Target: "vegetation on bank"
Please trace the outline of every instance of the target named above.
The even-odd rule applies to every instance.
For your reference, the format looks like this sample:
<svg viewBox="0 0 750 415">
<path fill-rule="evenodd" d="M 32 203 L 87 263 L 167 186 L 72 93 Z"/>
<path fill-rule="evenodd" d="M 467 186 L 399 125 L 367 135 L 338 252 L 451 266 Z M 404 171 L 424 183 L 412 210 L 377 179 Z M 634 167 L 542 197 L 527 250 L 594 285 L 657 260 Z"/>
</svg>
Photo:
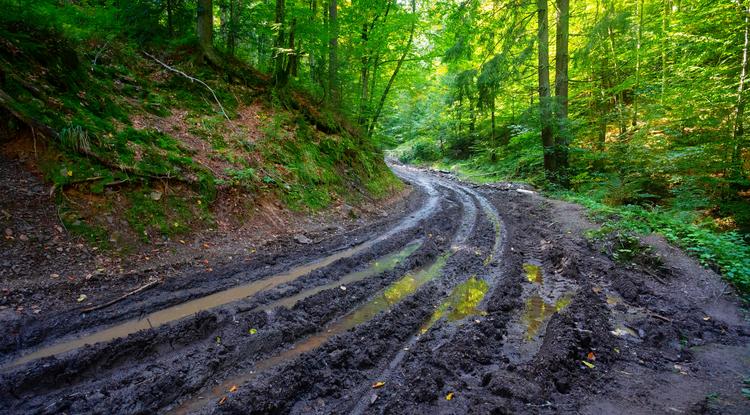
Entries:
<svg viewBox="0 0 750 415">
<path fill-rule="evenodd" d="M 174 1 L 168 29 L 158 2 L 76 2 L 3 0 L 0 18 L 0 110 L 4 119 L 2 141 L 25 143 L 6 150 L 33 154 L 29 162 L 52 185 L 64 227 L 105 248 L 118 239 L 111 235 L 123 218 L 136 240 L 152 241 L 215 226 L 214 205 L 226 197 L 238 198 L 251 213 L 253 201 L 266 197 L 280 199 L 294 210 L 319 210 L 336 201 L 352 204 L 391 193 L 401 185 L 383 162 L 378 144 L 351 126 L 336 105 L 323 103 L 300 86 L 274 87 L 273 79 L 225 51 L 212 51 L 219 64 L 207 60 L 195 31 L 195 5 Z"/>
</svg>

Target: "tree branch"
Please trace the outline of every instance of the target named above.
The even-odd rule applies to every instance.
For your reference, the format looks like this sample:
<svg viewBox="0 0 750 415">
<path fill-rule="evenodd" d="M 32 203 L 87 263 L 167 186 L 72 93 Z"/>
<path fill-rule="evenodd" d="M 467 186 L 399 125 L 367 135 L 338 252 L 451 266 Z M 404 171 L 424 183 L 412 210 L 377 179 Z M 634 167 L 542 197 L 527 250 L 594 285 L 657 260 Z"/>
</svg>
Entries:
<svg viewBox="0 0 750 415">
<path fill-rule="evenodd" d="M 144 54 L 152 59 L 170 71 L 174 72 L 188 79 L 192 82 L 196 82 L 199 83 L 209 90 L 220 109 L 225 118 L 229 121 L 230 119 L 227 114 L 214 91 L 210 86 L 201 80 L 191 76 L 180 70 L 168 65 L 147 52 L 143 51 Z"/>
</svg>

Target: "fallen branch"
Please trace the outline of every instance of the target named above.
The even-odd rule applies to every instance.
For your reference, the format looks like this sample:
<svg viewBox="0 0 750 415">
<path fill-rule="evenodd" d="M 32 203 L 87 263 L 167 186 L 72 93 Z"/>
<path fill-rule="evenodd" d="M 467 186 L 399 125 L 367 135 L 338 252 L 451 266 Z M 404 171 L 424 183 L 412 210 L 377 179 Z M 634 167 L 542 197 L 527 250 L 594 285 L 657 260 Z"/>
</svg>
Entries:
<svg viewBox="0 0 750 415">
<path fill-rule="evenodd" d="M 145 51 L 142 52 L 146 55 L 151 58 L 164 67 L 170 71 L 174 72 L 188 79 L 192 82 L 198 82 L 209 90 L 212 94 L 214 99 L 220 108 L 224 116 L 228 121 L 230 120 L 214 91 L 209 85 L 199 79 L 191 76 L 180 70 L 170 66 L 158 59 L 154 56 Z"/>
<path fill-rule="evenodd" d="M 81 310 L 81 313 L 86 313 L 107 307 L 125 299 L 126 298 L 150 288 L 156 285 L 161 281 L 157 280 L 153 280 L 148 283 L 140 287 L 121 296 L 106 303 L 91 307 Z"/>
</svg>

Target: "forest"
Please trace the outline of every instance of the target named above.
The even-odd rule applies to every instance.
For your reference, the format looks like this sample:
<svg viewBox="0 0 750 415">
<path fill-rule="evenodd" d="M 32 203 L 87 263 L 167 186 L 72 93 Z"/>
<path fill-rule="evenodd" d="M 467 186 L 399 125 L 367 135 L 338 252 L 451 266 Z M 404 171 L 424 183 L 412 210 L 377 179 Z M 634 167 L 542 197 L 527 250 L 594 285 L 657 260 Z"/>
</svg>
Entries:
<svg viewBox="0 0 750 415">
<path fill-rule="evenodd" d="M 22 413 L 646 413 L 744 414 L 750 407 L 747 306 L 750 301 L 750 137 L 748 115 L 750 53 L 750 0 L 0 0 L 0 323 L 9 334 L 0 341 L 0 415 Z"/>
</svg>

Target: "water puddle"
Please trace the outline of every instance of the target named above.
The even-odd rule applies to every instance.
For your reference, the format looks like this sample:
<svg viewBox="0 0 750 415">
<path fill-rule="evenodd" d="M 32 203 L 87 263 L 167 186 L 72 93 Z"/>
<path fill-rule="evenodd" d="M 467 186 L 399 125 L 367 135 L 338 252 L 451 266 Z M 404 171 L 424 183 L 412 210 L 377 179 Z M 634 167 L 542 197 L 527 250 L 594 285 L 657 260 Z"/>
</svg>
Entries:
<svg viewBox="0 0 750 415">
<path fill-rule="evenodd" d="M 543 285 L 544 281 L 541 266 L 529 263 L 525 263 L 523 266 L 524 271 L 529 282 L 540 285 Z"/>
<path fill-rule="evenodd" d="M 478 309 L 478 305 L 483 299 L 489 288 L 489 284 L 482 279 L 477 279 L 475 275 L 467 280 L 467 281 L 456 286 L 446 300 L 440 304 L 431 317 L 421 328 L 421 332 L 424 333 L 440 319 L 444 317 L 451 322 L 461 320 L 469 316 L 476 315 L 484 315 L 487 313 Z"/>
<path fill-rule="evenodd" d="M 348 257 L 361 250 L 362 245 L 369 245 L 369 242 L 353 248 L 342 251 L 317 262 L 294 268 L 284 273 L 275 275 L 261 280 L 242 285 L 170 307 L 148 314 L 144 317 L 130 321 L 72 340 L 63 342 L 42 348 L 32 353 L 23 356 L 3 366 L 3 369 L 23 364 L 39 358 L 60 354 L 85 346 L 127 336 L 142 330 L 153 328 L 193 315 L 198 312 L 211 309 L 252 296 L 262 291 L 267 290 L 292 281 L 313 271 L 331 264 L 337 260 Z M 400 252 L 376 260 L 372 267 L 360 272 L 350 274 L 341 281 L 301 293 L 291 298 L 280 301 L 271 305 L 292 305 L 298 300 L 327 288 L 353 282 L 381 272 L 386 269 L 395 267 L 397 263 L 410 255 L 421 245 L 421 240 L 410 244 Z"/>
<path fill-rule="evenodd" d="M 536 294 L 531 296 L 526 300 L 524 309 L 521 320 L 526 329 L 525 330 L 524 338 L 528 341 L 532 340 L 542 326 L 555 312 L 559 312 L 570 304 L 572 297 L 572 293 L 568 293 L 563 295 L 553 303 L 548 303 L 540 296 Z"/>
<path fill-rule="evenodd" d="M 366 269 L 348 274 L 336 281 L 330 283 L 305 290 L 295 295 L 278 300 L 258 308 L 264 310 L 270 310 L 277 307 L 282 306 L 290 308 L 300 301 L 325 290 L 348 285 L 393 269 L 401 262 L 415 252 L 422 245 L 423 241 L 415 241 L 406 246 L 403 250 L 383 257 L 376 260 Z"/>
<path fill-rule="evenodd" d="M 171 413 L 175 414 L 186 414 L 197 410 L 206 405 L 209 399 L 217 399 L 228 392 L 234 385 L 240 385 L 253 379 L 260 373 L 266 370 L 297 357 L 320 346 L 333 336 L 344 332 L 375 317 L 379 313 L 389 309 L 429 281 L 438 276 L 450 256 L 450 252 L 439 257 L 436 262 L 413 273 L 408 273 L 403 277 L 388 286 L 374 298 L 356 309 L 339 320 L 329 325 L 323 330 L 297 343 L 293 347 L 273 356 L 256 362 L 253 366 L 253 370 L 225 381 L 213 388 L 207 397 L 200 396 L 187 402 Z"/>
</svg>

